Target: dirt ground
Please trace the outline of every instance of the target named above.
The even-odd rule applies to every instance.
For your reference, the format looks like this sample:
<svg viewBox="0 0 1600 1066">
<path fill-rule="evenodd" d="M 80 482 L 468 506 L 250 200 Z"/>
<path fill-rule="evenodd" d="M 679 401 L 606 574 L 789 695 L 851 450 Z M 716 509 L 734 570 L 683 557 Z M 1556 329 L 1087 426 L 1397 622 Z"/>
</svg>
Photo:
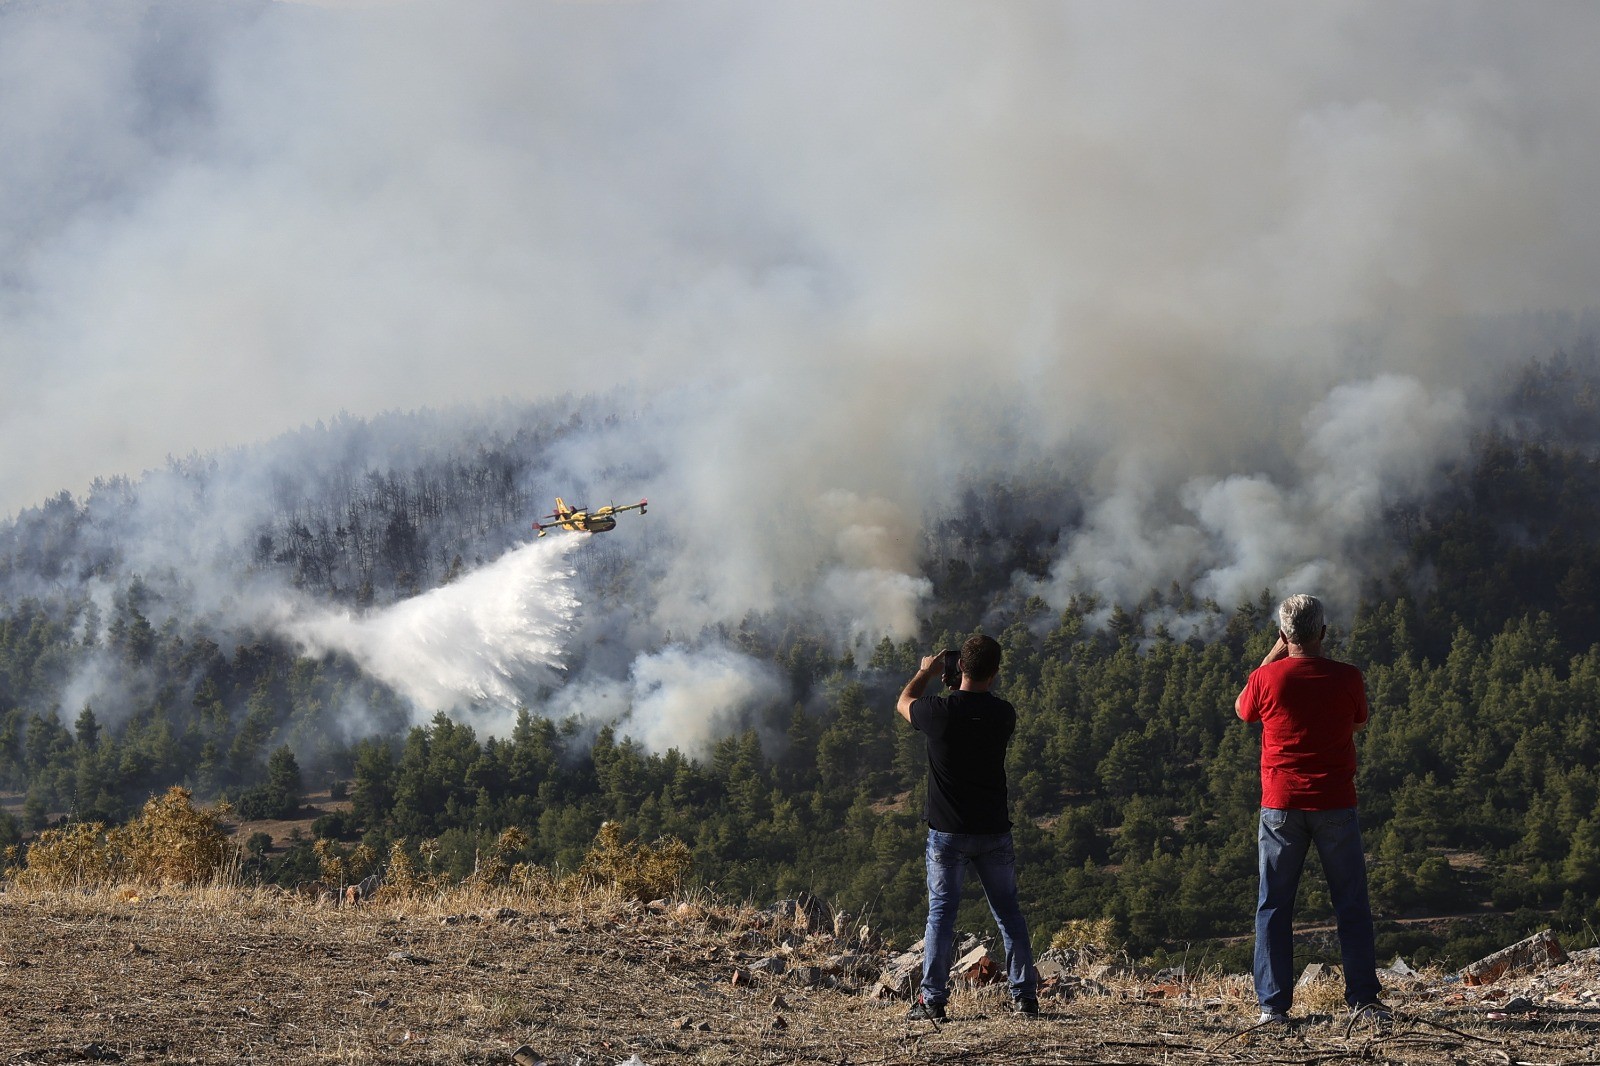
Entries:
<svg viewBox="0 0 1600 1066">
<path fill-rule="evenodd" d="M 1545 979 L 1540 996 L 1517 1003 L 1512 988 L 1469 991 L 1419 979 L 1389 991 L 1403 1018 L 1386 1031 L 1349 1025 L 1333 994 L 1303 997 L 1302 1020 L 1285 1036 L 1257 1030 L 1246 978 L 1213 976 L 1189 981 L 1103 974 L 1071 996 L 1046 997 L 1039 1019 L 1011 1015 L 997 986 L 960 991 L 944 1024 L 906 1020 L 906 1002 L 873 1000 L 870 969 L 822 978 L 806 966 L 842 950 L 828 935 L 800 941 L 770 914 L 694 903 L 648 906 L 608 898 L 534 902 L 525 897 L 331 907 L 276 893 L 252 891 L 29 893 L 0 891 L 0 1063 L 137 1062 L 182 1063 L 516 1063 L 520 1064 L 813 1063 L 894 1066 L 917 1063 L 1279 1063 L 1600 1064 L 1600 960 Z M 777 955 L 790 960 L 782 977 L 762 972 L 758 964 Z"/>
</svg>

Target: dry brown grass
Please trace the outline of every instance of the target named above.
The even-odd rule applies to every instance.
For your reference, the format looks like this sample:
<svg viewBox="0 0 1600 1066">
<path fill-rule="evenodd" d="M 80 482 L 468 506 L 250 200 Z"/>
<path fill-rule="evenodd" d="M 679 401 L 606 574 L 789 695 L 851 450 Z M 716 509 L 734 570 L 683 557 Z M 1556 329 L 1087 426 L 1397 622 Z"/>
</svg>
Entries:
<svg viewBox="0 0 1600 1066">
<path fill-rule="evenodd" d="M 174 789 L 126 827 L 72 826 L 42 836 L 0 892 L 0 1063 L 136 1062 L 300 1064 L 505 1063 L 526 1043 L 551 1065 L 796 1063 L 910 1066 L 914 1063 L 1333 1063 L 1342 1062 L 1594 1064 L 1600 1009 L 1561 1006 L 1499 1019 L 1438 974 L 1391 991 L 1406 1018 L 1385 1031 L 1349 1026 L 1337 979 L 1310 983 L 1297 993 L 1297 1026 L 1286 1034 L 1256 1028 L 1251 981 L 1244 975 L 1155 976 L 1129 965 L 1107 922 L 1070 922 L 1053 944 L 1079 961 L 1037 1020 L 1012 1015 L 1001 985 L 957 988 L 948 1023 L 909 1022 L 905 1003 L 869 998 L 872 976 L 831 964 L 852 945 L 827 933 L 803 934 L 791 918 L 682 891 L 688 851 L 671 839 L 641 845 L 603 827 L 578 874 L 563 877 L 509 861 L 527 842 L 517 829 L 503 834 L 466 881 L 455 885 L 438 875 L 432 842 L 389 855 L 385 885 L 370 903 L 338 908 L 280 891 L 231 886 L 232 846 L 218 843 L 217 812 L 195 809 L 183 791 Z M 328 846 L 319 852 L 329 884 L 352 881 L 377 864 L 368 851 Z M 1557 978 L 1563 988 L 1598 976 L 1585 970 Z M 781 977 L 753 964 L 778 958 L 788 963 Z"/>
<path fill-rule="evenodd" d="M 1296 1006 L 1306 1020 L 1287 1036 L 1256 1031 L 1248 977 L 1217 974 L 1172 983 L 1125 970 L 1103 975 L 1074 998 L 1047 998 L 1039 1020 L 1011 1015 L 999 986 L 958 989 L 946 1024 L 906 1021 L 906 1003 L 870 1000 L 855 980 L 831 987 L 795 983 L 796 971 L 846 949 L 829 935 L 799 937 L 792 923 L 748 907 L 722 904 L 706 896 L 647 903 L 570 878 L 522 888 L 509 879 L 502 885 L 468 885 L 336 909 L 273 890 L 116 886 L 84 890 L 11 885 L 0 903 L 0 1064 L 90 1061 L 293 1064 L 508 1063 L 515 1048 L 528 1043 L 552 1064 L 679 1063 L 848 1063 L 899 1066 L 917 1063 L 1405 1063 L 1594 1062 L 1595 1015 L 1549 1014 L 1511 1029 L 1438 994 L 1438 983 L 1397 991 L 1396 1004 L 1418 1017 L 1386 1032 L 1347 1028 L 1343 1010 L 1318 1018 L 1309 998 Z M 791 961 L 787 976 L 764 976 L 750 964 L 779 953 Z"/>
</svg>

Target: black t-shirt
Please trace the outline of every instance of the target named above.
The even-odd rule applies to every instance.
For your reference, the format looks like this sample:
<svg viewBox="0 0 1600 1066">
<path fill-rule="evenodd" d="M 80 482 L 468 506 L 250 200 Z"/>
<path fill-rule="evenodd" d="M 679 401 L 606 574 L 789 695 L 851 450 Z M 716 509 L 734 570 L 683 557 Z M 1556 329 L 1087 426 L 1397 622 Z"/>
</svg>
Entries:
<svg viewBox="0 0 1600 1066">
<path fill-rule="evenodd" d="M 911 704 L 911 724 L 927 736 L 929 791 L 924 815 L 930 827 L 946 833 L 997 834 L 1010 830 L 1004 755 L 1017 720 L 1012 704 L 987 692 L 955 691 L 945 695 L 919 698 Z"/>
</svg>

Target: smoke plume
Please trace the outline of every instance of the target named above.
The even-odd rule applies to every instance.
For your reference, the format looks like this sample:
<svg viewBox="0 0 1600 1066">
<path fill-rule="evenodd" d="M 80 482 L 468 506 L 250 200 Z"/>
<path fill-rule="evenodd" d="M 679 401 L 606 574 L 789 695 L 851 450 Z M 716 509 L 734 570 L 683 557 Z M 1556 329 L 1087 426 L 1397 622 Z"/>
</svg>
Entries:
<svg viewBox="0 0 1600 1066">
<path fill-rule="evenodd" d="M 572 637 L 590 668 L 618 652 L 595 635 L 620 633 L 623 651 L 607 672 L 655 743 L 761 698 L 766 685 L 748 666 L 709 665 L 721 681 L 699 717 L 683 712 L 666 638 L 779 611 L 824 618 L 845 645 L 914 636 L 930 605 L 923 532 L 959 491 L 1038 466 L 1073 471 L 1085 521 L 1060 533 L 1048 578 L 1017 581 L 1058 607 L 1082 591 L 1123 599 L 1180 579 L 1221 604 L 1292 586 L 1344 597 L 1383 555 L 1382 512 L 1419 495 L 1496 403 L 1506 366 L 1572 340 L 1600 280 L 1600 127 L 1591 53 L 1600 15 L 1592 5 L 1546 5 L 1534 20 L 1493 2 L 1302 5 L 1121 3 L 982 6 L 949 1 L 602 4 L 479 0 L 343 4 L 148 0 L 116 5 L 10 0 L 0 14 L 0 513 L 180 456 L 245 446 L 329 417 L 595 395 L 616 398 L 619 416 L 556 444 L 529 498 L 652 499 L 641 602 L 598 610 Z M 548 605 L 496 600 L 492 610 L 532 620 L 527 645 L 471 669 L 426 633 L 483 637 L 494 628 L 443 589 L 383 618 L 295 623 L 304 640 L 347 649 L 423 701 L 514 686 L 503 664 L 553 662 L 570 593 L 555 584 Z M 216 545 L 248 541 L 251 509 L 208 507 L 220 523 L 147 539 L 145 570 L 183 543 L 191 582 L 206 586 Z M 227 489 L 232 499 L 292 498 L 296 471 L 239 466 Z M 435 678 L 411 678 L 402 644 Z"/>
</svg>

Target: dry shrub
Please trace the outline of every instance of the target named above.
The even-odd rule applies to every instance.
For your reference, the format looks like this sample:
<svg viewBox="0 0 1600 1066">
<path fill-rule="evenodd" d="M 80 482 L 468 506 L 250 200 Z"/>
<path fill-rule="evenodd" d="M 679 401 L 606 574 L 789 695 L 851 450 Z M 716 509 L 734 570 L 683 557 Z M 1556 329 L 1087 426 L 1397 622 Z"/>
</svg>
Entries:
<svg viewBox="0 0 1600 1066">
<path fill-rule="evenodd" d="M 392 843 L 386 867 L 383 887 L 379 890 L 387 896 L 409 899 L 423 893 L 435 890 L 439 887 L 435 879 L 424 876 L 418 869 L 406 849 L 407 838 L 399 838 Z"/>
<path fill-rule="evenodd" d="M 145 803 L 141 816 L 107 835 L 113 851 L 120 853 L 123 864 L 122 878 L 140 884 L 198 884 L 213 880 L 237 862 L 237 848 L 217 823 L 232 812 L 226 805 L 213 809 L 195 809 L 190 792 L 180 787 L 174 787 Z"/>
<path fill-rule="evenodd" d="M 510 887 L 519 894 L 542 898 L 555 896 L 559 890 L 556 878 L 548 868 L 534 864 L 518 863 L 512 867 L 508 880 Z"/>
<path fill-rule="evenodd" d="M 520 828 L 513 826 L 501 832 L 487 856 L 481 856 L 473 873 L 464 882 L 465 887 L 482 890 L 510 883 L 514 868 L 508 857 L 526 848 L 530 842 L 528 835 Z"/>
<path fill-rule="evenodd" d="M 115 881 L 118 864 L 109 844 L 105 824 L 98 822 L 87 822 L 43 831 L 27 849 L 25 865 L 14 877 L 20 886 L 58 888 L 72 885 L 102 885 Z"/>
<path fill-rule="evenodd" d="M 19 884 L 50 888 L 102 885 L 123 882 L 151 885 L 195 885 L 223 879 L 237 865 L 237 850 L 217 822 L 230 812 L 225 806 L 211 809 L 193 807 L 191 792 L 178 786 L 147 802 L 139 817 L 123 826 L 108 830 L 101 822 L 78 823 L 42 832 L 27 850 L 25 867 L 16 875 Z"/>
<path fill-rule="evenodd" d="M 1105 959 L 1119 954 L 1123 949 L 1123 944 L 1116 935 L 1114 919 L 1105 917 L 1094 919 L 1077 919 L 1067 922 L 1052 938 L 1050 946 L 1053 950 L 1073 951 L 1081 959 Z"/>
<path fill-rule="evenodd" d="M 372 872 L 376 866 L 376 856 L 372 848 L 364 843 L 358 844 L 349 849 L 340 849 L 334 842 L 322 837 L 313 843 L 313 852 L 319 863 L 321 880 L 326 884 L 340 886 L 356 883 Z"/>
<path fill-rule="evenodd" d="M 580 875 L 596 883 L 610 886 L 623 895 L 644 901 L 672 895 L 680 888 L 692 865 L 689 847 L 676 837 L 664 837 L 651 844 L 624 841 L 620 824 L 606 821 L 601 827 L 579 870 Z"/>
</svg>

